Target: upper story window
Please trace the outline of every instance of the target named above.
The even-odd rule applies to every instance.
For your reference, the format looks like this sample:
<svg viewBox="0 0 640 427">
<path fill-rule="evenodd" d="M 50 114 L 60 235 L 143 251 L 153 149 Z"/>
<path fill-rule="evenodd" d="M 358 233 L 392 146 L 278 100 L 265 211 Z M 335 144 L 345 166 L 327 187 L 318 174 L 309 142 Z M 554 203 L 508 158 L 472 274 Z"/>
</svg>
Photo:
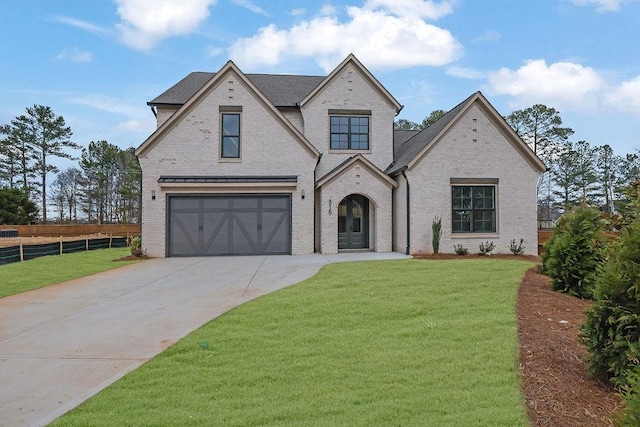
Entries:
<svg viewBox="0 0 640 427">
<path fill-rule="evenodd" d="M 349 116 L 330 116 L 330 149 L 335 150 L 369 150 L 369 117 Z"/>
<path fill-rule="evenodd" d="M 240 119 L 241 115 L 238 113 L 225 112 L 221 114 L 221 135 L 220 158 L 240 158 L 240 146 L 241 142 L 240 137 Z"/>
<path fill-rule="evenodd" d="M 452 229 L 453 233 L 496 233 L 496 185 L 452 185 Z"/>
</svg>

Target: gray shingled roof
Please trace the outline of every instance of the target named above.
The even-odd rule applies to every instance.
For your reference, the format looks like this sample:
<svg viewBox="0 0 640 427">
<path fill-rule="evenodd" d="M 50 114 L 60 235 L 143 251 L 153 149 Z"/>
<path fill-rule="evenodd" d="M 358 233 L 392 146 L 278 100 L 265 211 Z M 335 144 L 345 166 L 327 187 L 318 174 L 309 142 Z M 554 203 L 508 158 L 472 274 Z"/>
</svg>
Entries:
<svg viewBox="0 0 640 427">
<path fill-rule="evenodd" d="M 419 130 L 394 129 L 393 138 L 394 158 L 400 146 L 416 135 L 421 131 Z"/>
<path fill-rule="evenodd" d="M 477 93 L 474 93 L 447 113 L 437 121 L 419 133 L 398 146 L 394 150 L 394 162 L 389 166 L 385 172 L 390 175 L 394 175 L 400 172 L 428 145 L 432 142 L 435 137 L 449 124 L 464 107 Z"/>
<path fill-rule="evenodd" d="M 247 78 L 277 107 L 294 107 L 326 78 L 322 76 L 280 75 L 264 74 L 246 74 Z M 148 105 L 182 105 L 210 80 L 216 74 L 208 72 L 192 72 L 172 87 L 148 103 Z"/>
</svg>

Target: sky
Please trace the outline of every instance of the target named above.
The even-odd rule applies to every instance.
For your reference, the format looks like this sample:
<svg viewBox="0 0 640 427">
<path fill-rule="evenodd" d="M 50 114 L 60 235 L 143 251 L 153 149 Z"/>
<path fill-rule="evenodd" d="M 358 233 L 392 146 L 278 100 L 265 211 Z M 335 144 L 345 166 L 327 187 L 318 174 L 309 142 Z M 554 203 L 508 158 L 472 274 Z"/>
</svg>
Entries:
<svg viewBox="0 0 640 427">
<path fill-rule="evenodd" d="M 339 0 L 326 2 L 303 0 L 33 0 L 20 2 L 5 0 L 0 17 L 0 124 L 6 124 L 35 104 L 47 105 L 72 128 L 74 141 L 85 147 L 91 141 L 105 140 L 122 148 L 137 147 L 155 130 L 155 119 L 147 103 L 192 71 L 218 71 L 230 58 L 246 73 L 326 75 L 352 52 L 404 106 L 398 118 L 419 122 L 434 109 L 451 109 L 479 89 L 502 115 L 540 103 L 558 109 L 565 125 L 574 129 L 573 141 L 586 140 L 593 146 L 609 144 L 619 156 L 640 148 L 637 126 L 640 122 L 640 0 L 439 0 Z M 73 165 L 70 161 L 58 161 L 61 168 Z"/>
</svg>

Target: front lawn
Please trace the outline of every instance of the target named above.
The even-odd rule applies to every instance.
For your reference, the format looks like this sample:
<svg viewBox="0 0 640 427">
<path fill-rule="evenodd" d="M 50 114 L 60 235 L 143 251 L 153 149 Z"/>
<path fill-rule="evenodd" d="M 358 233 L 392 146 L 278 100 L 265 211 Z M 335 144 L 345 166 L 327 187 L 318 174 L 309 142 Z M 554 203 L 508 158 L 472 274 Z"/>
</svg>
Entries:
<svg viewBox="0 0 640 427">
<path fill-rule="evenodd" d="M 119 262 L 113 262 L 113 260 L 130 255 L 130 248 L 112 248 L 110 249 L 103 249 L 59 255 L 46 256 L 23 262 L 8 264 L 0 266 L 0 297 L 12 295 L 82 277 L 131 264 L 133 261 Z"/>
<path fill-rule="evenodd" d="M 409 260 L 336 264 L 326 266 L 310 280 L 240 306 L 209 323 L 55 422 L 58 426 L 81 425 L 391 425 L 528 426 L 518 368 L 516 310 L 517 288 L 526 270 L 534 264 L 530 262 L 493 259 L 436 261 Z"/>
</svg>

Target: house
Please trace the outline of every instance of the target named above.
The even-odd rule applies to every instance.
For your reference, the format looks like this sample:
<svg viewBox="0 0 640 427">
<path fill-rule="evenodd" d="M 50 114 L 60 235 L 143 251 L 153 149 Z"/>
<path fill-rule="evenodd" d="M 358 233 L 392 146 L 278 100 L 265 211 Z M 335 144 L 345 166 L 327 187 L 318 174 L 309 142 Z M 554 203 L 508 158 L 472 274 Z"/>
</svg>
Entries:
<svg viewBox="0 0 640 427">
<path fill-rule="evenodd" d="M 497 252 L 508 252 L 510 240 L 524 238 L 528 253 L 536 254 L 536 182 L 545 166 L 509 126 L 479 91 L 472 95 L 423 132 L 393 131 L 393 120 L 403 107 L 352 54 L 326 76 L 245 74 L 230 60 L 216 73 L 193 72 L 149 103 L 156 116 L 158 128 L 136 150 L 143 172 L 142 238 L 144 248 L 151 257 L 177 256 L 335 253 L 345 250 L 399 251 L 409 253 L 431 251 L 431 225 L 435 216 L 442 218 L 441 252 L 453 252 L 453 244 L 462 244 L 474 252 L 480 241 L 494 241 Z"/>
</svg>

